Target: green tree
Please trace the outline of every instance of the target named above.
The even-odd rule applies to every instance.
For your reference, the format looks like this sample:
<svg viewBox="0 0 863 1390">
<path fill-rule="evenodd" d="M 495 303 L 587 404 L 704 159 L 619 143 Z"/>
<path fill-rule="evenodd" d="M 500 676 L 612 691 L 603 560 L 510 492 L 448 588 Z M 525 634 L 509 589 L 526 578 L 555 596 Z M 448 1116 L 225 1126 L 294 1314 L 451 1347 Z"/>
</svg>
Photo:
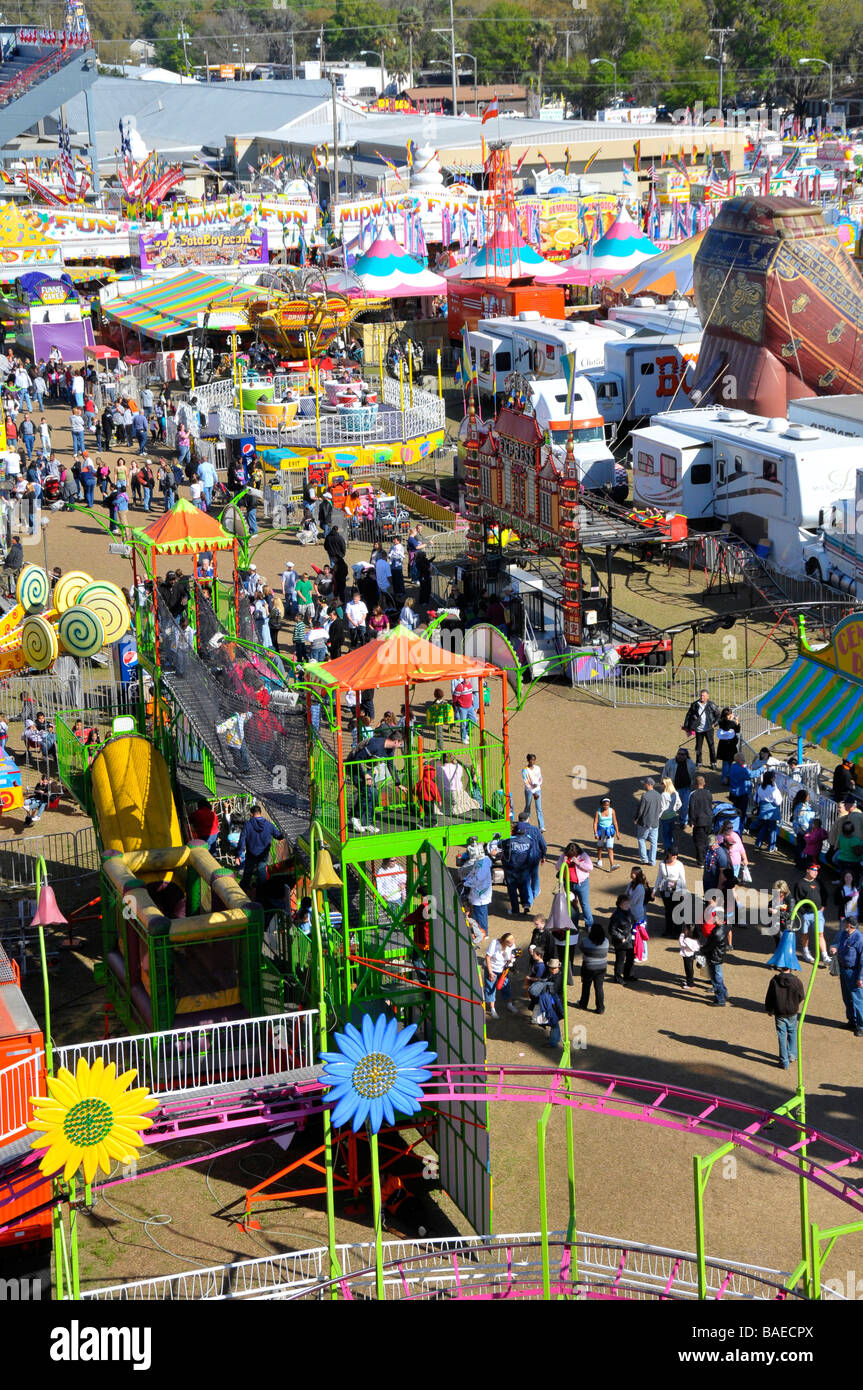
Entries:
<svg viewBox="0 0 863 1390">
<path fill-rule="evenodd" d="M 548 21 L 542 20 L 530 26 L 528 36 L 537 77 L 537 87 L 540 106 L 542 102 L 543 80 L 543 71 L 546 60 L 552 55 L 556 46 L 557 38 L 555 29 Z"/>
<path fill-rule="evenodd" d="M 374 0 L 336 0 L 335 8 L 325 27 L 326 56 L 333 59 L 355 59 L 362 49 L 376 50 L 384 40 L 388 42 L 395 37 L 395 16 Z"/>
<path fill-rule="evenodd" d="M 466 50 L 474 54 L 477 60 L 479 82 L 492 83 L 496 80 L 518 80 L 531 68 L 532 51 L 529 33 L 530 10 L 514 0 L 494 0 L 483 12 L 482 17 L 471 24 L 467 31 Z"/>
</svg>

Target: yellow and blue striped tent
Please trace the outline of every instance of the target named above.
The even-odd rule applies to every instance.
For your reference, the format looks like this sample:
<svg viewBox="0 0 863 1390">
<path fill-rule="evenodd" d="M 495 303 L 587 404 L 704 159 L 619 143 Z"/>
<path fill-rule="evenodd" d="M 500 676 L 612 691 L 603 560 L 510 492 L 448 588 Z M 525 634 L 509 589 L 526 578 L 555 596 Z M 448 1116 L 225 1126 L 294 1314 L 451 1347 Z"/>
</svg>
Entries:
<svg viewBox="0 0 863 1390">
<path fill-rule="evenodd" d="M 199 316 L 209 308 L 223 310 L 236 306 L 239 327 L 245 324 L 242 306 L 251 299 L 262 295 L 259 288 L 233 284 L 197 271 L 187 271 L 172 279 L 137 289 L 106 303 L 102 308 L 106 316 L 146 336 L 161 340 L 172 336 L 188 334 L 198 327 Z M 229 327 L 220 315 L 219 327 Z"/>
<path fill-rule="evenodd" d="M 863 685 L 846 678 L 834 668 L 806 656 L 799 656 L 773 689 L 757 700 L 757 710 L 761 715 L 802 739 L 856 762 L 863 758 Z"/>
</svg>

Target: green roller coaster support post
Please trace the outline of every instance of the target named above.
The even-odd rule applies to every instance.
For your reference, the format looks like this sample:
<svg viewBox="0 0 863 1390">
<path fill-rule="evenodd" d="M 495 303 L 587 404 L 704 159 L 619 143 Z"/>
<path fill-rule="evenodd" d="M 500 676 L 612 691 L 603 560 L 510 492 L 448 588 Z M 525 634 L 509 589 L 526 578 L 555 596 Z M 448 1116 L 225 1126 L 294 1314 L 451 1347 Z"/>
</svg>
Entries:
<svg viewBox="0 0 863 1390">
<path fill-rule="evenodd" d="M 543 1296 L 545 1300 L 550 1300 L 550 1271 L 546 1151 L 546 1132 L 550 1107 L 547 1106 L 537 1123 L 537 1156 L 539 1191 L 541 1246 Z"/>
<path fill-rule="evenodd" d="M 52 1234 L 54 1257 L 54 1276 L 56 1301 L 64 1301 L 66 1282 L 64 1276 L 62 1213 L 62 1204 L 57 1199 L 60 1189 L 56 1178 L 52 1183 L 52 1195 L 55 1200 L 52 1210 Z"/>
<path fill-rule="evenodd" d="M 375 1244 L 375 1273 L 376 1295 L 379 1301 L 383 1301 L 385 1294 L 383 1271 L 382 1226 L 382 1209 L 379 1154 L 377 1133 L 369 1131 L 369 1140 L 372 1183 L 373 1215 Z"/>
<path fill-rule="evenodd" d="M 187 903 L 187 916 L 194 916 L 202 911 L 202 888 L 200 875 L 194 869 L 190 863 L 187 869 L 187 887 L 186 891 Z"/>
<path fill-rule="evenodd" d="M 575 1150 L 574 1141 L 574 1115 L 572 1106 L 566 1106 L 565 1111 L 565 1124 L 567 1167 L 568 1207 L 567 1240 L 570 1246 L 570 1268 L 573 1285 L 578 1282 L 578 1264 L 576 1210 Z M 563 975 L 563 1005 L 564 1047 L 560 1065 L 568 1070 L 571 1065 L 571 1039 L 569 1025 L 568 979 L 570 956 L 570 936 L 567 932 L 564 948 Z M 567 896 L 567 906 L 571 909 L 568 875 L 565 864 L 561 869 L 560 883 Z M 565 1083 L 566 1092 L 570 1092 L 572 1088 L 571 1078 L 567 1076 Z"/>
<path fill-rule="evenodd" d="M 325 1109 L 323 1115 L 325 1183 L 326 1189 L 328 1247 L 331 1280 L 337 1279 L 342 1272 L 336 1256 L 336 1243 L 334 1197 L 334 1160 L 332 1140 L 332 1129 L 329 1109 Z M 326 1051 L 328 1043 L 326 993 L 323 943 L 317 892 L 312 892 L 313 949 L 314 953 L 318 1011 L 318 1040 L 320 1053 Z M 312 823 L 309 839 L 310 879 L 314 875 L 316 833 L 323 845 L 323 837 L 319 822 Z M 331 1294 L 333 1301 L 337 1298 L 337 1288 L 334 1283 Z M 329 924 L 328 907 L 325 907 L 328 928 Z"/>
<path fill-rule="evenodd" d="M 69 1185 L 70 1200 L 69 1219 L 69 1258 L 71 1278 L 71 1298 L 76 1301 L 80 1301 L 80 1277 L 78 1235 L 78 1213 L 76 1204 L 77 1196 L 77 1181 L 73 1178 Z"/>
<path fill-rule="evenodd" d="M 810 1224 L 809 1241 L 812 1253 L 811 1268 L 811 1281 L 810 1298 L 819 1302 L 821 1298 L 821 1274 L 824 1262 L 832 1249 L 834 1241 L 830 1242 L 826 1251 L 822 1253 L 821 1244 L 821 1234 L 818 1225 L 814 1223 Z"/>
<path fill-rule="evenodd" d="M 696 1255 L 698 1300 L 705 1300 L 707 1296 L 707 1279 L 705 1241 L 704 1202 L 704 1192 L 713 1164 L 713 1160 L 694 1155 L 693 1160 L 695 1211 Z"/>
<path fill-rule="evenodd" d="M 805 1142 L 798 1151 L 800 1170 L 798 1180 L 800 1209 L 801 1257 L 806 1269 L 805 1277 L 807 1296 L 813 1298 L 813 1252 L 811 1241 L 808 1182 L 804 1168 L 808 1147 Z M 817 964 L 813 964 L 807 989 L 797 1022 L 797 1088 L 795 1097 L 797 1118 L 802 1127 L 806 1125 L 806 1100 L 803 1063 L 803 1026 L 817 975 Z M 812 911 L 815 921 L 815 931 L 816 963 L 818 950 L 818 909 L 812 900 L 804 899 L 796 904 L 791 915 L 790 922 L 792 926 L 796 916 L 806 906 Z"/>
</svg>

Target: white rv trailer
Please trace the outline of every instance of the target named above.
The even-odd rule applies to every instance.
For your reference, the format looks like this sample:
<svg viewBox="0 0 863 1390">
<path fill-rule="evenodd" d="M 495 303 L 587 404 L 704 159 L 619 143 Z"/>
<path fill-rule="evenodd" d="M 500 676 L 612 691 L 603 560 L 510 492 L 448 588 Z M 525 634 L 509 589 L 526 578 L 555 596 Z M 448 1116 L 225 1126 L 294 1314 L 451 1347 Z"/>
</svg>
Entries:
<svg viewBox="0 0 863 1390">
<path fill-rule="evenodd" d="M 580 319 L 564 320 L 547 318 L 535 311 L 523 311 L 514 317 L 480 319 L 476 331 L 468 331 L 468 345 L 480 390 L 490 393 L 495 388 L 501 392 L 509 375 L 514 372 L 541 380 L 563 378 L 562 358 L 574 354 L 576 371 L 580 373 L 592 367 L 602 367 L 604 363 L 603 349 L 606 341 L 620 337 L 621 330 L 611 324 L 591 324 Z"/>
<path fill-rule="evenodd" d="M 633 497 L 636 503 L 684 513 L 693 523 L 715 519 L 731 522 L 746 539 L 754 543 L 766 535 L 771 545 L 771 560 L 779 568 L 795 574 L 803 568 L 805 544 L 813 538 L 804 532 L 823 526 L 835 501 L 853 495 L 860 454 L 859 445 L 827 431 L 720 407 L 655 415 L 647 426 L 632 433 Z"/>
</svg>

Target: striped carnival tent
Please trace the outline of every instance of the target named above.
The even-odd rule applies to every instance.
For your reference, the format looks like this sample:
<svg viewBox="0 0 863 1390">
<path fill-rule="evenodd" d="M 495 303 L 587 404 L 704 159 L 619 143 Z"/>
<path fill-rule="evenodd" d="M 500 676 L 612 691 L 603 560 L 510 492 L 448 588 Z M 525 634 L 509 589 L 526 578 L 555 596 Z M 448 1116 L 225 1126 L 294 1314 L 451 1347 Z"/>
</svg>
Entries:
<svg viewBox="0 0 863 1390">
<path fill-rule="evenodd" d="M 659 254 L 659 249 L 647 235 L 643 233 L 623 207 L 610 227 L 597 241 L 592 249 L 573 261 L 554 268 L 556 273 L 537 275 L 542 283 L 592 285 L 605 282 L 634 269 L 649 258 Z"/>
<path fill-rule="evenodd" d="M 423 266 L 421 262 L 407 253 L 395 239 L 380 237 L 354 262 L 352 274 L 327 275 L 327 288 L 334 290 L 355 288 L 357 278 L 368 294 L 380 298 L 396 298 L 430 296 L 446 293 L 447 283 L 443 278 Z"/>
<path fill-rule="evenodd" d="M 848 757 L 854 762 L 863 760 L 863 687 L 857 682 L 848 679 L 831 665 L 807 655 L 800 655 L 771 691 L 757 700 L 757 711 L 763 716 L 801 739 L 827 749 L 841 758 Z"/>
<path fill-rule="evenodd" d="M 468 280 L 473 279 L 487 279 L 510 280 L 530 278 L 545 280 L 560 268 L 547 260 L 523 238 L 517 228 L 505 214 L 487 241 L 465 264 L 456 265 L 446 273 L 448 279 Z"/>
<path fill-rule="evenodd" d="M 218 327 L 224 329 L 249 327 L 243 307 L 248 301 L 261 296 L 260 288 L 237 285 L 197 271 L 187 271 L 169 280 L 151 283 L 103 304 L 103 311 L 106 316 L 143 335 L 160 340 L 189 333 L 197 327 L 204 312 L 211 310 L 218 312 Z"/>
</svg>

